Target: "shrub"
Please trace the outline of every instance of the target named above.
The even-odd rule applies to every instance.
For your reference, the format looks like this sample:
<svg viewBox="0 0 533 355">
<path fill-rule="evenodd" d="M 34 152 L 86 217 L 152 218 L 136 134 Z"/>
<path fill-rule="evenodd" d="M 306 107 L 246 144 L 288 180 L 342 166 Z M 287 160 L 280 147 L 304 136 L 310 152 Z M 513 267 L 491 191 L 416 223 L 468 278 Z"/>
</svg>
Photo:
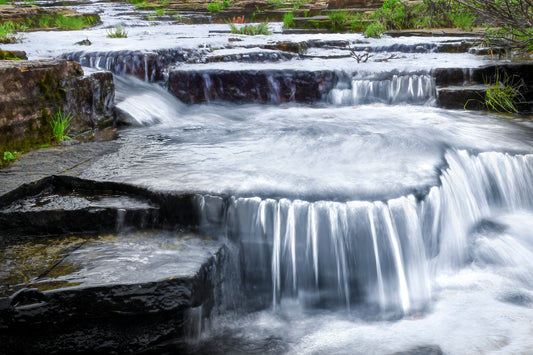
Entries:
<svg viewBox="0 0 533 355">
<path fill-rule="evenodd" d="M 476 16 L 471 12 L 467 10 L 466 11 L 457 13 L 453 12 L 449 13 L 448 15 L 452 23 L 455 27 L 460 28 L 467 31 L 471 31 L 476 19 Z"/>
<path fill-rule="evenodd" d="M 374 21 L 367 26 L 364 33 L 365 37 L 369 37 L 378 38 L 382 36 L 385 31 L 385 27 L 382 23 L 378 21 Z"/>
<path fill-rule="evenodd" d="M 289 13 L 285 13 L 283 19 L 283 27 L 286 28 L 290 28 L 295 26 L 294 15 L 294 13 L 292 12 L 287 12 Z"/>
<path fill-rule="evenodd" d="M 338 11 L 333 11 L 328 14 L 328 16 L 331 22 L 331 30 L 336 32 L 339 31 L 344 28 L 346 22 L 348 18 L 348 12 L 340 10 L 336 10 Z"/>
<path fill-rule="evenodd" d="M 70 139 L 70 137 L 66 135 L 68 129 L 70 125 L 72 118 L 70 113 L 67 115 L 61 112 L 61 108 L 56 115 L 52 119 L 50 122 L 52 129 L 52 135 L 55 141 L 59 143 L 65 139 Z"/>
<path fill-rule="evenodd" d="M 229 1 L 226 1 L 222 2 L 212 2 L 207 5 L 207 10 L 212 13 L 216 12 L 220 12 L 223 11 L 224 8 L 227 7 L 231 6 L 231 3 L 227 2 Z"/>
<path fill-rule="evenodd" d="M 114 29 L 109 29 L 108 32 L 107 37 L 112 38 L 127 38 L 127 32 L 123 27 L 122 25 L 116 25 Z"/>
<path fill-rule="evenodd" d="M 533 1 L 529 0 L 456 0 L 481 16 L 488 23 L 490 31 L 487 32 L 488 37 L 493 40 L 504 39 L 510 42 L 513 46 L 531 49 L 533 49 Z M 492 30 L 492 26 L 496 26 L 497 30 Z"/>
</svg>

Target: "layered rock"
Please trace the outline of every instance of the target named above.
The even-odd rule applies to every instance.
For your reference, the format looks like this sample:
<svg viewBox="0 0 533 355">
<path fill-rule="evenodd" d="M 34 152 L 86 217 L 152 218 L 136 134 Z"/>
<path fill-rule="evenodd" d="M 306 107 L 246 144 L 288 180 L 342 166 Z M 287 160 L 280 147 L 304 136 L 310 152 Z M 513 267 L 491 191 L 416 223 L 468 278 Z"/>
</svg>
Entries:
<svg viewBox="0 0 533 355">
<path fill-rule="evenodd" d="M 50 122 L 53 117 L 61 107 L 65 113 L 71 113 L 73 117 L 72 125 L 74 133 L 93 128 L 100 127 L 112 124 L 114 113 L 113 109 L 114 87 L 111 73 L 95 73 L 84 76 L 80 65 L 62 60 L 46 60 L 32 61 L 22 60 L 20 61 L 0 61 L 0 151 L 13 150 L 25 150 L 37 145 L 49 142 L 51 133 Z"/>
</svg>

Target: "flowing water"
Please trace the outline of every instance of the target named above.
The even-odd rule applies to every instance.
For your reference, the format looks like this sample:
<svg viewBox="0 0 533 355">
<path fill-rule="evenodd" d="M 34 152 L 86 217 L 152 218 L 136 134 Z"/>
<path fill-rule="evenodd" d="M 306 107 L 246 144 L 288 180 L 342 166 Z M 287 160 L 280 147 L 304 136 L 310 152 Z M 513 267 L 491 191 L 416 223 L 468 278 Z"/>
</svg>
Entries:
<svg viewBox="0 0 533 355">
<path fill-rule="evenodd" d="M 533 136 L 530 127 L 496 114 L 435 108 L 436 89 L 431 69 L 459 66 L 468 69 L 488 62 L 467 54 L 434 53 L 444 38 L 414 38 L 371 40 L 359 47 L 361 35 L 272 36 L 277 40 L 349 41 L 376 60 L 360 64 L 349 58 L 322 58 L 327 49 L 313 48 L 310 59 L 245 64 L 251 70 L 335 69 L 341 78 L 322 100 L 313 104 L 279 103 L 279 88 L 270 81 L 268 104 L 235 104 L 208 97 L 205 104 L 186 105 L 167 92 L 164 85 L 150 82 L 166 77 L 169 63 L 188 70 L 213 69 L 242 70 L 243 63 L 195 63 L 216 46 L 225 49 L 229 35 L 210 36 L 207 26 L 155 26 L 124 16 L 136 26 L 129 28 L 131 41 L 106 39 L 104 27 L 77 33 L 94 41 L 93 48 L 81 50 L 66 33 L 55 34 L 53 46 L 48 33 L 28 33 L 29 55 L 40 57 L 63 55 L 90 66 L 110 69 L 116 73 L 117 105 L 121 118 L 134 126 L 120 131 L 121 150 L 94 162 L 83 177 L 134 183 L 158 190 L 198 194 L 198 208 L 204 217 L 202 228 L 226 242 L 235 252 L 235 270 L 224 277 L 229 285 L 220 300 L 221 308 L 187 343 L 169 341 L 168 352 L 202 353 L 385 354 L 410 350 L 420 353 L 476 354 L 533 353 Z M 240 49 L 227 49 L 224 56 L 267 43 L 270 39 L 243 39 Z M 122 5 L 111 5 L 103 17 L 107 25 L 116 23 Z M 239 291 L 229 292 L 234 281 Z M 143 81 L 124 74 L 136 73 Z M 206 74 L 205 85 L 213 85 Z"/>
<path fill-rule="evenodd" d="M 198 353 L 389 353 L 415 349 L 424 353 L 441 350 L 450 354 L 532 352 L 533 286 L 533 155 L 530 129 L 496 115 L 434 108 L 434 85 L 429 77 L 418 75 L 394 76 L 377 81 L 355 78 L 350 82 L 340 82 L 322 103 L 314 105 L 238 105 L 222 102 L 186 106 L 158 86 L 132 78 L 116 77 L 119 105 L 125 119 L 144 126 L 121 131 L 122 150 L 99 161 L 84 176 L 141 184 L 154 189 L 199 193 L 198 208 L 204 211 L 204 228 L 237 246 L 238 271 L 232 277 L 242 285 L 243 299 L 229 292 L 224 301 L 227 310 L 210 320 L 201 334 L 181 350 Z M 218 196 L 227 196 L 222 204 Z"/>
</svg>

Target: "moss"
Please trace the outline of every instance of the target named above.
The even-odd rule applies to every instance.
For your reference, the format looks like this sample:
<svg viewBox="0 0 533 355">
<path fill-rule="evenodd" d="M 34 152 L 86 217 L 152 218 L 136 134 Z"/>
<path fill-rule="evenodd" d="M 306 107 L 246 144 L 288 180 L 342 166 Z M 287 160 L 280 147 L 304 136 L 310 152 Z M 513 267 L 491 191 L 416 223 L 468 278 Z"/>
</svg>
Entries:
<svg viewBox="0 0 533 355">
<path fill-rule="evenodd" d="M 1 49 L 0 50 L 0 60 L 20 60 L 20 58 L 19 58 L 13 54 L 13 53 L 9 51 L 5 51 Z"/>
<path fill-rule="evenodd" d="M 57 81 L 51 71 L 47 71 L 41 79 L 38 84 L 40 91 L 43 100 L 55 102 L 65 101 L 66 97 L 66 88 L 62 87 L 61 83 Z"/>
</svg>

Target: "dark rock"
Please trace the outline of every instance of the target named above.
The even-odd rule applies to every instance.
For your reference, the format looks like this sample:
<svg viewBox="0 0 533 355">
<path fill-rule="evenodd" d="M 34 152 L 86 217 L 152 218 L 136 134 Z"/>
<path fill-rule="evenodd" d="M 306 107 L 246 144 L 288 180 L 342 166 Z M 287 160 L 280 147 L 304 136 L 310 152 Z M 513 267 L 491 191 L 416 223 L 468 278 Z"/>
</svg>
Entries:
<svg viewBox="0 0 533 355">
<path fill-rule="evenodd" d="M 468 86 L 464 87 L 460 86 L 441 88 L 437 90 L 437 106 L 450 109 L 460 109 L 483 110 L 484 108 L 485 87 L 478 86 L 474 87 Z"/>
<path fill-rule="evenodd" d="M 104 128 L 113 126 L 115 121 L 116 116 L 114 108 L 114 101 L 115 91 L 112 72 L 94 72 L 84 76 L 72 78 L 66 81 L 64 85 L 66 92 L 66 103 L 63 107 L 63 112 L 68 112 L 73 113 L 73 118 L 70 129 L 74 132 L 82 132 L 87 129 Z"/>
<path fill-rule="evenodd" d="M 141 188 L 125 184 L 86 180 L 68 176 L 59 175 L 48 177 L 33 183 L 26 184 L 0 197 L 0 242 L 15 240 L 28 235 L 55 235 L 69 233 L 94 233 L 115 232 L 127 227 L 144 228 L 190 226 L 194 227 L 199 225 L 199 216 L 194 195 L 180 195 L 157 193 Z"/>
<path fill-rule="evenodd" d="M 304 71 L 288 70 L 280 71 L 276 70 L 256 71 L 234 71 L 212 70 L 199 71 L 177 70 L 171 70 L 169 74 L 168 90 L 181 100 L 187 103 L 197 103 L 212 100 L 222 100 L 242 103 L 246 102 L 275 103 L 293 102 L 312 103 L 322 100 L 335 85 L 337 79 L 335 73 L 328 71 Z"/>
</svg>

